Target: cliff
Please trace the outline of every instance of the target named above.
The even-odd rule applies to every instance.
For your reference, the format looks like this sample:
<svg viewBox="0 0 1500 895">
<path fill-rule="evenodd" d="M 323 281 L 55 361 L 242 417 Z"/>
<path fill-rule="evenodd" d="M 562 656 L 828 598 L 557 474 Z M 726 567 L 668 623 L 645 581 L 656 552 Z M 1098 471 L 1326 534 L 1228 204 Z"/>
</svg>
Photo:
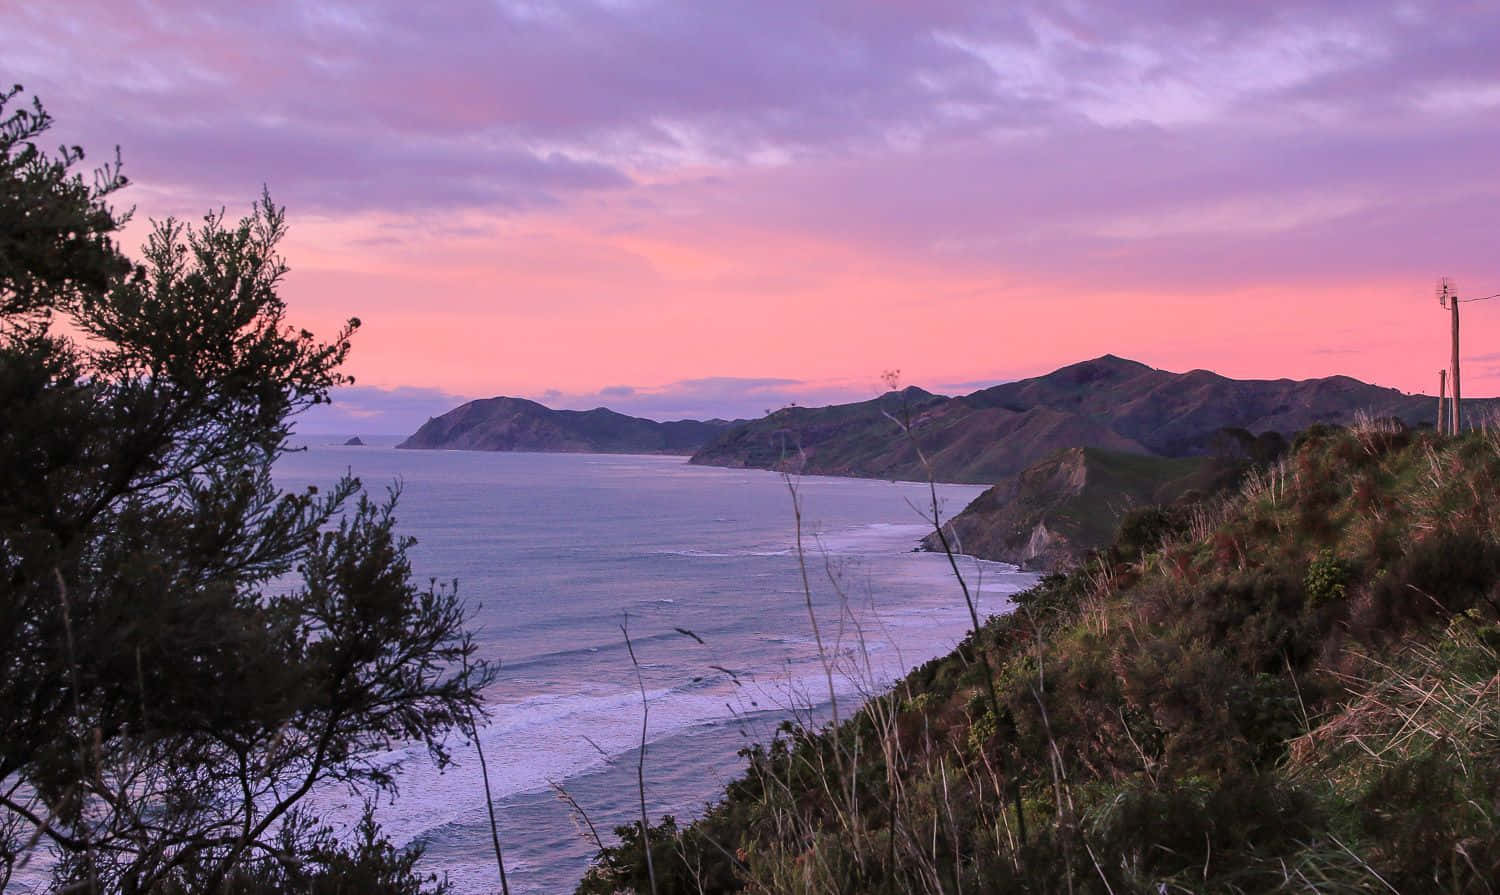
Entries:
<svg viewBox="0 0 1500 895">
<path fill-rule="evenodd" d="M 1086 448 L 1066 448 L 987 489 L 949 522 L 944 530 L 952 547 L 979 558 L 1009 562 L 1031 570 L 1053 570 L 1070 566 L 1088 551 L 1109 545 L 1123 516 L 1135 508 L 1172 503 L 1185 495 L 1216 491 L 1237 481 L 1242 464 L 1222 457 L 1164 458 Z M 942 550 L 937 533 L 923 539 L 923 549 Z"/>
</svg>

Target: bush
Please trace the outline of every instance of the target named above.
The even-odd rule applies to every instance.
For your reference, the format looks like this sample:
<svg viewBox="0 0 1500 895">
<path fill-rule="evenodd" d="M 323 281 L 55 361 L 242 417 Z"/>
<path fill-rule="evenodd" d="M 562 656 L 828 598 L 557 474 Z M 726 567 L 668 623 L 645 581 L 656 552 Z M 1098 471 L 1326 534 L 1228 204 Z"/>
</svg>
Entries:
<svg viewBox="0 0 1500 895">
<path fill-rule="evenodd" d="M 1326 548 L 1320 551 L 1308 567 L 1304 583 L 1304 587 L 1307 599 L 1314 606 L 1344 598 L 1346 591 L 1346 584 L 1350 576 L 1350 567 L 1336 556 L 1332 550 Z"/>
<path fill-rule="evenodd" d="M 290 891 L 310 895 L 450 895 L 453 887 L 433 873 L 421 874 L 415 868 L 425 851 L 420 845 L 398 850 L 374 820 L 373 806 L 367 804 L 351 841 L 343 842 L 333 829 L 298 811 L 291 815 L 278 838 L 279 852 L 246 861 L 232 872 L 222 887 L 223 895 L 273 895 Z M 197 889 L 174 882 L 166 886 L 163 895 L 190 895 Z M 191 877 L 200 874 L 202 868 L 192 868 L 183 875 Z"/>
<path fill-rule="evenodd" d="M 1167 537 L 1182 533 L 1186 529 L 1180 514 L 1159 506 L 1149 506 L 1132 510 L 1121 519 L 1114 543 L 1119 555 L 1127 561 L 1131 561 L 1158 548 Z"/>
<path fill-rule="evenodd" d="M 282 865 L 321 868 L 309 879 L 316 890 L 416 891 L 399 880 L 407 858 L 374 843 L 347 861 L 315 824 L 294 824 L 300 802 L 321 785 L 338 785 L 372 797 L 394 793 L 393 768 L 366 757 L 400 740 L 419 742 L 444 762 L 450 736 L 471 726 L 491 670 L 474 658 L 463 606 L 451 588 L 414 586 L 407 557 L 411 541 L 395 532 L 395 494 L 377 504 L 347 477 L 321 492 L 283 493 L 273 484 L 272 467 L 288 448 L 292 418 L 349 380 L 340 373 L 357 320 L 326 343 L 288 325 L 278 290 L 287 268 L 277 249 L 286 231 L 284 212 L 266 196 L 238 223 L 212 213 L 197 227 L 169 219 L 152 225 L 141 266 L 131 264 L 109 239 L 121 223 L 104 201 L 123 182 L 108 171 L 97 189 L 69 171 L 81 150 L 50 159 L 33 145 L 50 121 L 38 105 L 0 118 L 0 638 L 5 647 L 0 685 L 0 886 L 37 845 L 55 854 L 58 882 L 83 881 L 82 891 L 212 891 Z M 360 875 L 371 866 L 389 868 L 395 877 Z"/>
<path fill-rule="evenodd" d="M 1369 599 L 1357 621 L 1359 630 L 1377 638 L 1424 620 L 1446 618 L 1481 603 L 1499 613 L 1494 594 L 1500 575 L 1500 544 L 1474 532 L 1445 530 L 1415 542 L 1387 574 L 1378 577 L 1371 585 Z"/>
<path fill-rule="evenodd" d="M 703 823 L 685 828 L 679 827 L 674 816 L 666 815 L 648 833 L 657 895 L 697 895 L 702 892 L 733 892 L 741 888 L 736 869 L 739 862 L 719 843 L 712 841 Z M 651 891 L 639 824 L 628 824 L 614 828 L 619 843 L 602 851 L 576 891 L 580 895 L 609 895 L 622 891 Z"/>
<path fill-rule="evenodd" d="M 1230 881 L 1237 891 L 1272 891 L 1286 880 L 1281 858 L 1293 854 L 1326 826 L 1326 819 L 1313 797 L 1267 774 L 1234 775 L 1220 781 L 1189 779 L 1169 781 L 1155 787 L 1138 783 L 1113 794 L 1087 834 L 1095 853 L 1113 858 L 1101 868 L 1121 891 L 1138 891 L 1144 883 L 1153 887 L 1168 880 L 1186 883 L 1192 890 L 1201 891 L 1207 878 L 1221 884 Z"/>
</svg>

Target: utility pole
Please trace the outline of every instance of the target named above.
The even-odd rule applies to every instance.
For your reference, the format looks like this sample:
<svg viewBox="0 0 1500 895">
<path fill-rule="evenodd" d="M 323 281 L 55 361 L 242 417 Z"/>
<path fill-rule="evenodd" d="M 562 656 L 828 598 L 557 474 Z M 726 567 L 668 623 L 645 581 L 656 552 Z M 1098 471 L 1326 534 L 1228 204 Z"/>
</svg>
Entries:
<svg viewBox="0 0 1500 895">
<path fill-rule="evenodd" d="M 1446 390 L 1446 369 L 1441 369 L 1439 373 L 1439 394 L 1436 432 L 1440 435 L 1447 435 Z"/>
<path fill-rule="evenodd" d="M 1440 305 L 1451 310 L 1451 346 L 1452 398 L 1451 426 L 1452 434 L 1458 435 L 1461 431 L 1460 340 L 1459 301 L 1456 289 L 1451 281 L 1446 277 L 1439 280 L 1439 297 Z"/>
<path fill-rule="evenodd" d="M 1459 303 L 1457 293 L 1453 292 L 1449 299 L 1452 323 L 1452 353 L 1451 357 L 1452 377 L 1452 410 L 1451 417 L 1453 434 L 1457 436 L 1462 434 L 1460 367 L 1460 334 Z"/>
</svg>

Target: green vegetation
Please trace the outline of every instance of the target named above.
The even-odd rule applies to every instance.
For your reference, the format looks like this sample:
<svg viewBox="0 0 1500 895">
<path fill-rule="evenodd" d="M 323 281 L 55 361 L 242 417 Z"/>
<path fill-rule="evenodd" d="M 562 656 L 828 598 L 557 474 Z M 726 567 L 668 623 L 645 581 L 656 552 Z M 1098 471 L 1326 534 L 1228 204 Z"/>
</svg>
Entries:
<svg viewBox="0 0 1500 895">
<path fill-rule="evenodd" d="M 112 242 L 124 219 L 106 203 L 125 182 L 113 165 L 87 180 L 72 170 L 83 156 L 76 147 L 51 158 L 34 144 L 51 123 L 42 106 L 16 107 L 20 88 L 0 95 L 0 642 L 0 888 L 21 864 L 50 872 L 56 890 L 74 892 L 355 892 L 403 895 L 447 888 L 414 868 L 417 852 L 393 848 L 368 814 L 356 840 L 344 844 L 302 804 L 321 785 L 378 798 L 394 794 L 393 766 L 370 756 L 396 742 L 421 742 L 441 761 L 449 735 L 471 730 L 490 668 L 473 660 L 463 608 L 451 588 L 414 586 L 390 501 L 371 502 L 352 478 L 303 493 L 280 493 L 271 481 L 272 465 L 287 449 L 291 418 L 347 379 L 339 373 L 356 320 L 327 344 L 287 325 L 277 287 L 287 269 L 277 252 L 286 219 L 266 197 L 238 224 L 212 213 L 196 227 L 170 220 L 153 224 L 140 266 L 124 257 Z"/>
<path fill-rule="evenodd" d="M 850 475 L 912 479 L 921 477 L 920 465 L 910 446 L 891 437 L 897 428 L 892 416 L 923 415 L 946 405 L 949 399 L 910 387 L 863 402 L 814 408 L 791 406 L 774 410 L 758 420 L 735 423 L 693 455 L 691 462 L 700 464 L 799 471 L 821 474 Z"/>
<path fill-rule="evenodd" d="M 950 542 L 961 546 L 962 552 L 982 558 L 1014 563 L 1029 569 L 1053 570 L 1076 564 L 1087 552 L 1109 546 L 1126 516 L 1130 526 L 1162 524 L 1169 515 L 1187 511 L 1186 505 L 1236 484 L 1250 462 L 1232 457 L 1167 458 L 1086 448 L 1069 447 L 986 490 L 948 523 Z M 941 543 L 935 532 L 922 542 L 926 549 L 940 551 Z"/>
<path fill-rule="evenodd" d="M 1050 575 L 948 656 L 929 662 L 836 729 L 787 726 L 773 743 L 748 749 L 749 771 L 694 825 L 666 823 L 650 831 L 658 892 L 850 893 L 967 892 L 1490 892 L 1500 871 L 1500 433 L 1476 431 L 1455 439 L 1368 422 L 1348 430 L 1314 426 L 1279 463 L 1251 473 L 1233 493 L 1199 502 L 1188 512 L 1133 514 L 1114 545 L 1071 573 Z M 605 850 L 579 892 L 645 891 L 638 837 Z"/>
</svg>

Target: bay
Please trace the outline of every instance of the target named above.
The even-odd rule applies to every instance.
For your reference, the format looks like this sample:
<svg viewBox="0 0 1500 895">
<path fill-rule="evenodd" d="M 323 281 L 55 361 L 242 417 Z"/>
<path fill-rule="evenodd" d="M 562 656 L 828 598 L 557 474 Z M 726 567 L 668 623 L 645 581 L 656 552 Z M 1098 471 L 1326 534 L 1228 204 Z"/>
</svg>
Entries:
<svg viewBox="0 0 1500 895">
<path fill-rule="evenodd" d="M 646 689 L 646 802 L 654 823 L 665 812 L 689 821 L 743 769 L 742 746 L 768 742 L 783 719 L 822 722 L 832 714 L 826 660 L 842 715 L 915 665 L 951 650 L 969 627 L 968 613 L 945 557 L 912 551 L 926 530 L 931 497 L 925 484 L 822 477 L 787 479 L 773 472 L 691 466 L 682 457 L 394 450 L 394 439 L 369 439 L 369 446 L 344 446 L 334 437 L 308 437 L 306 450 L 285 456 L 276 469 L 281 487 L 326 486 L 348 469 L 374 494 L 399 484 L 398 529 L 418 540 L 409 555 L 418 580 L 455 581 L 470 609 L 481 656 L 500 663 L 500 675 L 486 695 L 491 720 L 480 729 L 513 893 L 570 892 L 596 848 L 584 835 L 590 822 L 602 837 L 638 817 L 636 774 Z M 404 760 L 399 797 L 376 815 L 393 839 L 425 844 L 424 868 L 447 875 L 461 894 L 499 891 L 477 756 L 460 749 L 457 764 L 439 773 L 421 749 L 390 755 Z M 1007 597 L 1036 579 L 1009 566 L 961 559 L 960 568 L 979 595 L 981 616 L 1006 611 Z M 343 792 L 322 792 L 317 807 L 336 822 L 348 823 L 357 813 L 358 802 Z M 949 516 L 983 490 L 976 486 L 938 485 L 939 510 Z M 799 564 L 794 506 L 801 507 L 804 550 Z M 809 593 L 824 646 L 819 652 L 808 614 Z M 561 785 L 587 814 L 588 823 L 560 799 Z M 640 679 L 626 649 L 625 630 L 637 655 Z"/>
</svg>

